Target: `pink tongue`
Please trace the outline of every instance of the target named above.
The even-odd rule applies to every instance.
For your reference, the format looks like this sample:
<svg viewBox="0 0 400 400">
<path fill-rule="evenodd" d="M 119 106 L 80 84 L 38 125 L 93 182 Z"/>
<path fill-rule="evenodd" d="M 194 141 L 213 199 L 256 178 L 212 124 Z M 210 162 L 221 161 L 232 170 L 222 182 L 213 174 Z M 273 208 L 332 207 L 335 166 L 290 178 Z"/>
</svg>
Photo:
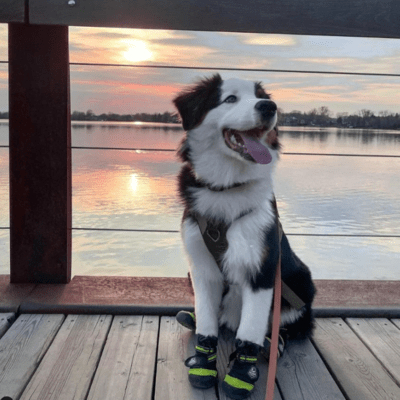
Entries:
<svg viewBox="0 0 400 400">
<path fill-rule="evenodd" d="M 247 149 L 248 154 L 250 154 L 257 163 L 264 164 L 268 164 L 272 161 L 272 157 L 267 147 L 263 145 L 256 139 L 254 139 L 244 135 L 241 135 L 241 139 L 242 138 Z"/>
</svg>

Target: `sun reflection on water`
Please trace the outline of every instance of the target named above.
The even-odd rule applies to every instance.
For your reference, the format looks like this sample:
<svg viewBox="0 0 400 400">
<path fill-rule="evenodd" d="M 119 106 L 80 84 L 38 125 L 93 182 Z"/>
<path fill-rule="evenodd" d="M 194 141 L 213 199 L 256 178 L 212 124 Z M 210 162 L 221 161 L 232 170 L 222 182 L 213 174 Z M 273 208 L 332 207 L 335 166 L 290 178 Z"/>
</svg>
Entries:
<svg viewBox="0 0 400 400">
<path fill-rule="evenodd" d="M 138 178 L 137 174 L 133 173 L 130 176 L 130 187 L 133 192 L 136 192 L 138 185 Z"/>
</svg>

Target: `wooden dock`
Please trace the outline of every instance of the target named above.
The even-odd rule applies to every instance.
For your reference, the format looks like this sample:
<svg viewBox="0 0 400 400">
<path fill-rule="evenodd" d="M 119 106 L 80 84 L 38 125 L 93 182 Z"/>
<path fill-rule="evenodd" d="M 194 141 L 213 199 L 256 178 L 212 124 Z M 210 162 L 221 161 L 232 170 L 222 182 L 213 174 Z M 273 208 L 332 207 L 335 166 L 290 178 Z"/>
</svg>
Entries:
<svg viewBox="0 0 400 400">
<path fill-rule="evenodd" d="M 0 400 L 127 400 L 228 399 L 218 388 L 202 391 L 191 388 L 187 379 L 187 369 L 183 363 L 185 358 L 194 353 L 194 334 L 178 325 L 174 317 L 151 315 L 97 315 L 23 314 L 16 317 L 14 313 L 2 313 L 0 319 Z M 302 342 L 290 342 L 284 355 L 278 362 L 275 399 L 290 400 L 319 400 L 323 399 L 338 400 L 400 399 L 400 319 L 373 318 L 318 318 L 313 340 Z M 219 378 L 223 377 L 227 368 L 227 359 L 233 348 L 232 338 L 226 333 L 221 335 L 218 348 L 218 362 Z M 264 400 L 267 372 L 267 362 L 262 358 L 259 363 L 261 376 L 250 399 Z"/>
</svg>

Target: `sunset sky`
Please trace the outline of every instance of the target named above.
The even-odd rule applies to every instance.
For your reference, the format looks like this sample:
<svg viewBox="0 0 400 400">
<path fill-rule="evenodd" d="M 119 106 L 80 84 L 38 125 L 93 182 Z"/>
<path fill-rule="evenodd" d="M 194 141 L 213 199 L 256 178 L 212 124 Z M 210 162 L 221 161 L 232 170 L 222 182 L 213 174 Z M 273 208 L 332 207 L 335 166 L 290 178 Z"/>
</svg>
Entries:
<svg viewBox="0 0 400 400">
<path fill-rule="evenodd" d="M 83 111 L 90 109 L 97 114 L 104 112 L 129 113 L 174 111 L 171 100 L 183 85 L 196 81 L 199 77 L 217 72 L 219 68 L 244 68 L 377 73 L 400 74 L 400 40 L 385 39 L 282 35 L 242 34 L 204 32 L 93 28 L 70 27 L 70 63 L 89 63 L 203 67 L 216 67 L 215 72 L 200 69 L 144 68 L 100 66 L 81 66 L 71 65 L 71 90 L 72 110 Z M 282 109 L 287 112 L 294 110 L 306 111 L 325 105 L 335 114 L 339 112 L 353 113 L 365 108 L 377 112 L 385 110 L 400 112 L 400 77 L 357 76 L 274 72 L 219 71 L 224 78 L 239 77 L 263 82 L 267 90 Z M 8 110 L 7 87 L 7 64 L 0 64 L 0 111 Z M 0 24 L 0 61 L 7 61 L 7 25 Z"/>
</svg>

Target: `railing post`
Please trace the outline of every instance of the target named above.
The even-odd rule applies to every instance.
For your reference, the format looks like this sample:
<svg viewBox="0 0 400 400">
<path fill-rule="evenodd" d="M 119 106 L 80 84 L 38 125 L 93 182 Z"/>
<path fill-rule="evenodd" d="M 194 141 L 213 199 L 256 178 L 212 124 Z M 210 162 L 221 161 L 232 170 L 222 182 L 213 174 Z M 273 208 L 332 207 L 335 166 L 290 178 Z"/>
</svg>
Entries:
<svg viewBox="0 0 400 400">
<path fill-rule="evenodd" d="M 70 101 L 68 36 L 68 26 L 37 26 L 25 24 L 11 23 L 9 27 L 9 100 L 10 164 L 10 233 L 11 283 L 68 283 L 71 278 L 71 162 Z"/>
</svg>

